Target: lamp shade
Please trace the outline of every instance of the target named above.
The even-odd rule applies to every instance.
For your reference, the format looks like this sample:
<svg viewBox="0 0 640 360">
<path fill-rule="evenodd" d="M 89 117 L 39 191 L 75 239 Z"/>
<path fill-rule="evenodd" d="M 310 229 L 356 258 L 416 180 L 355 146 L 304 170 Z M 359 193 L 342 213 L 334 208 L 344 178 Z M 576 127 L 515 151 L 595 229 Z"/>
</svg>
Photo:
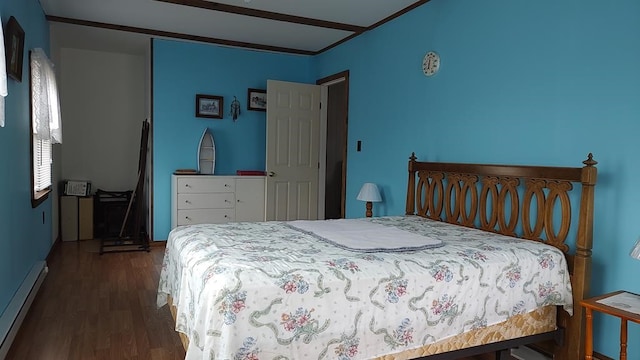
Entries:
<svg viewBox="0 0 640 360">
<path fill-rule="evenodd" d="M 376 184 L 372 183 L 364 183 L 356 199 L 362 201 L 374 202 L 378 202 L 382 201 L 380 193 L 378 188 Z"/>
<path fill-rule="evenodd" d="M 640 260 L 640 239 L 638 239 L 632 249 L 630 253 L 630 256 L 636 259 Z"/>
</svg>

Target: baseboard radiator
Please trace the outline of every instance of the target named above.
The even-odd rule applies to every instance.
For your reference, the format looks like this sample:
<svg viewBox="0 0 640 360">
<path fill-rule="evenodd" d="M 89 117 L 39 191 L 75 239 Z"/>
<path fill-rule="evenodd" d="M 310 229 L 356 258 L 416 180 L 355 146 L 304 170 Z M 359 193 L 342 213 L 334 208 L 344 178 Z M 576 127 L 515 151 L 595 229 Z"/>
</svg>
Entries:
<svg viewBox="0 0 640 360">
<path fill-rule="evenodd" d="M 1 342 L 0 349 L 0 359 L 5 359 L 6 356 L 17 333 L 48 271 L 45 261 L 40 261 L 35 264 L 5 310 L 0 317 L 0 338 Z"/>
</svg>

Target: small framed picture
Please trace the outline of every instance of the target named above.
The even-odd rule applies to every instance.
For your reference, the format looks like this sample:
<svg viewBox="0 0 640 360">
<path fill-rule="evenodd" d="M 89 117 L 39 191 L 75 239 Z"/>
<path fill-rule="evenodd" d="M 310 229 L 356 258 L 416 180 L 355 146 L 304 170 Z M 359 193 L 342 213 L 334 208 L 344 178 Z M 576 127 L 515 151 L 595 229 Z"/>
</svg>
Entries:
<svg viewBox="0 0 640 360">
<path fill-rule="evenodd" d="M 196 97 L 196 109 L 195 116 L 198 117 L 206 118 L 223 119 L 223 98 L 224 97 L 220 96 L 197 94 Z"/>
<path fill-rule="evenodd" d="M 24 31 L 15 18 L 16 17 L 11 16 L 8 21 L 5 36 L 5 42 L 7 75 L 20 83 L 22 79 L 22 71 L 24 47 L 25 35 Z"/>
<path fill-rule="evenodd" d="M 248 99 L 247 104 L 248 110 L 266 111 L 267 105 L 267 97 L 266 90 L 255 89 L 249 88 L 248 91 Z"/>
</svg>

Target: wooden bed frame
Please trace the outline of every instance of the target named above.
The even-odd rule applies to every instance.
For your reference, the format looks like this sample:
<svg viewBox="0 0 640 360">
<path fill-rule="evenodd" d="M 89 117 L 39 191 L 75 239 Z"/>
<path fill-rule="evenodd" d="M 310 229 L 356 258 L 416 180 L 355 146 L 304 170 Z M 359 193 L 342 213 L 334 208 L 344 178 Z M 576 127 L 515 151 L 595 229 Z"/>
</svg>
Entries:
<svg viewBox="0 0 640 360">
<path fill-rule="evenodd" d="M 554 359 L 568 359 L 575 360 L 584 358 L 584 344 L 585 317 L 578 302 L 588 296 L 591 274 L 593 227 L 594 188 L 597 176 L 596 162 L 590 153 L 580 168 L 530 166 L 418 162 L 414 152 L 409 161 L 409 176 L 406 209 L 406 215 L 416 215 L 436 220 L 546 243 L 562 250 L 566 255 L 572 282 L 574 310 L 573 317 L 559 307 L 557 323 L 565 335 L 558 345 L 554 341 L 537 345 L 538 348 L 554 355 Z M 572 210 L 570 193 L 575 183 L 581 183 L 581 189 L 575 241 L 574 250 L 566 242 L 571 229 Z M 486 350 L 501 349 L 494 344 Z M 507 342 L 503 348 L 511 347 L 515 343 Z"/>
<path fill-rule="evenodd" d="M 554 359 L 575 360 L 584 358 L 584 342 L 585 320 L 579 301 L 588 295 L 590 282 L 593 229 L 594 188 L 597 176 L 596 162 L 590 153 L 581 168 L 424 162 L 418 162 L 414 152 L 410 158 L 408 167 L 409 175 L 406 208 L 406 215 L 417 215 L 431 219 L 546 243 L 555 246 L 565 253 L 570 272 L 573 291 L 574 315 L 570 316 L 562 308 L 558 307 L 557 331 L 508 340 L 424 357 L 418 359 L 452 359 L 495 351 L 498 359 L 504 350 L 524 344 L 536 343 L 534 347 L 553 355 Z M 577 229 L 571 231 L 572 210 L 570 193 L 575 183 L 581 184 Z M 575 232 L 575 250 L 566 243 L 568 235 Z M 184 334 L 179 333 L 186 350 L 190 341 Z M 175 308 L 169 295 L 169 307 L 175 320 Z M 559 222 L 559 229 L 554 228 Z M 549 339 L 553 341 L 540 342 Z"/>
</svg>

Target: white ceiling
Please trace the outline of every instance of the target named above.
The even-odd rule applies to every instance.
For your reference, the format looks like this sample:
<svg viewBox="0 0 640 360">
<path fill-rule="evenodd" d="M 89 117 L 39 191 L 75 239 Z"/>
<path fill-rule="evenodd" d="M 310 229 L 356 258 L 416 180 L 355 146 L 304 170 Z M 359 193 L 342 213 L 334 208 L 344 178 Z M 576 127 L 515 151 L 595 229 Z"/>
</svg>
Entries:
<svg viewBox="0 0 640 360">
<path fill-rule="evenodd" d="M 204 0 L 40 0 L 45 13 L 50 21 L 52 32 L 60 46 L 114 51 L 118 49 L 128 52 L 137 51 L 140 46 L 145 46 L 150 36 L 176 38 L 277 51 L 307 53 L 316 53 L 348 37 L 363 31 L 388 17 L 425 3 L 429 0 L 219 0 L 215 2 Z"/>
</svg>

